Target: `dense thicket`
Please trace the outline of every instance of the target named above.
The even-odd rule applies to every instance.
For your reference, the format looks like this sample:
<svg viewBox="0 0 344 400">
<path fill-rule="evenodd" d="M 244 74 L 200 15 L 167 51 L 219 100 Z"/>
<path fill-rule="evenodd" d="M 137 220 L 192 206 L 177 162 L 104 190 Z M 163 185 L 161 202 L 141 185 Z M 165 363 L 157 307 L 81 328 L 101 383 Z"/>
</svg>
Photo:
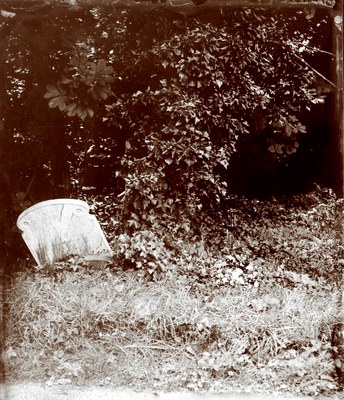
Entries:
<svg viewBox="0 0 344 400">
<path fill-rule="evenodd" d="M 61 7 L 49 1 L 46 7 L 31 8 L 28 13 L 12 9 L 3 12 L 0 21 L 0 55 L 1 176 L 5 190 L 4 210 L 18 212 L 30 204 L 48 198 L 79 193 L 83 186 L 108 187 L 122 191 L 123 208 L 132 228 L 138 229 L 151 225 L 157 216 L 169 214 L 179 218 L 192 219 L 200 210 L 218 207 L 231 184 L 230 163 L 238 148 L 254 147 L 274 166 L 297 152 L 300 140 L 307 130 L 307 113 L 323 102 L 333 86 L 327 78 L 329 70 L 317 70 L 318 65 L 329 65 L 332 56 L 322 47 L 329 30 L 329 13 L 309 8 L 278 9 L 222 8 L 203 11 L 194 15 L 175 13 L 171 8 L 137 9 L 114 8 L 107 4 L 97 7 Z"/>
</svg>

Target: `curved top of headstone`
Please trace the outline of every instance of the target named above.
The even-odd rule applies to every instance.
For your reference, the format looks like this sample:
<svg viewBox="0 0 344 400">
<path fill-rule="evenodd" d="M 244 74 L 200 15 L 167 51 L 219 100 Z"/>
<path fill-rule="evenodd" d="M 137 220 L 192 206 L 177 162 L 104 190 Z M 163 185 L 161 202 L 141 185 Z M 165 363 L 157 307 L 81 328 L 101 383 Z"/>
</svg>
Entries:
<svg viewBox="0 0 344 400">
<path fill-rule="evenodd" d="M 22 236 L 30 251 L 39 266 L 47 264 L 52 265 L 56 262 L 63 260 L 71 256 L 86 257 L 93 260 L 98 257 L 104 258 L 105 255 L 107 259 L 112 256 L 112 251 L 96 218 L 96 216 L 89 213 L 90 208 L 85 201 L 76 199 L 54 199 L 37 203 L 21 213 L 17 220 L 17 226 L 22 232 Z"/>
<path fill-rule="evenodd" d="M 82 200 L 76 199 L 60 198 L 62 199 L 56 199 L 43 201 L 36 204 L 28 208 L 22 212 L 19 216 L 17 220 L 17 225 L 20 230 L 22 225 L 21 223 L 24 218 L 29 214 L 34 211 L 37 211 L 38 209 L 50 206 L 63 205 L 67 205 L 78 206 L 84 209 L 84 211 L 89 212 L 89 206 L 86 202 Z"/>
</svg>

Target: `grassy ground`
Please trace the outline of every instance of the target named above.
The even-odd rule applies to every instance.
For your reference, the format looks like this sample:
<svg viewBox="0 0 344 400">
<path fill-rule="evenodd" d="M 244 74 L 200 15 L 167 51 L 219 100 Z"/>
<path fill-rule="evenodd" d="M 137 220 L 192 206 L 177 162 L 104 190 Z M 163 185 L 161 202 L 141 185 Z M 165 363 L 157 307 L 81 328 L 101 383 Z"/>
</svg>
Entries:
<svg viewBox="0 0 344 400">
<path fill-rule="evenodd" d="M 73 261 L 53 271 L 25 268 L 8 278 L 6 302 L 6 346 L 4 354 L 8 380 L 35 380 L 66 383 L 90 383 L 138 388 L 158 388 L 168 390 L 188 389 L 196 391 L 251 391 L 284 392 L 308 395 L 331 395 L 338 390 L 331 348 L 331 334 L 333 325 L 340 320 L 340 254 L 342 250 L 338 220 L 342 212 L 342 204 L 339 200 L 319 198 L 311 202 L 308 197 L 301 205 L 293 200 L 292 206 L 249 203 L 245 210 L 232 204 L 231 217 L 236 216 L 236 224 L 241 223 L 241 232 L 226 229 L 226 236 L 213 237 L 217 251 L 213 251 L 204 241 L 201 245 L 185 241 L 173 268 L 150 281 L 137 269 L 123 270 L 120 256 L 113 265 L 87 266 Z"/>
</svg>

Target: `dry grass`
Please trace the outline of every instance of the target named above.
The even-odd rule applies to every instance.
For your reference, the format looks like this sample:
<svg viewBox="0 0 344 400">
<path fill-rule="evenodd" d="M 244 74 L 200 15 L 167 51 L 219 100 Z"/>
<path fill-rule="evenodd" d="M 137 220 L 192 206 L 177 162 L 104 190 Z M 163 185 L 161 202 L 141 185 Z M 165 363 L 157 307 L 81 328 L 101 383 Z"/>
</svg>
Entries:
<svg viewBox="0 0 344 400">
<path fill-rule="evenodd" d="M 120 386 L 176 389 L 183 387 L 198 391 L 217 390 L 256 390 L 290 392 L 308 394 L 330 394 L 336 389 L 330 347 L 331 326 L 338 318 L 338 289 L 329 286 L 307 287 L 303 285 L 287 288 L 276 282 L 261 288 L 254 288 L 245 286 L 216 288 L 209 292 L 201 285 L 196 286 L 186 277 L 168 275 L 158 282 L 147 282 L 135 272 L 115 273 L 105 268 L 90 270 L 62 271 L 52 276 L 45 276 L 39 273 L 19 273 L 10 280 L 7 286 L 7 339 L 5 357 L 8 379 L 64 381 L 78 383 L 90 382 Z"/>
</svg>

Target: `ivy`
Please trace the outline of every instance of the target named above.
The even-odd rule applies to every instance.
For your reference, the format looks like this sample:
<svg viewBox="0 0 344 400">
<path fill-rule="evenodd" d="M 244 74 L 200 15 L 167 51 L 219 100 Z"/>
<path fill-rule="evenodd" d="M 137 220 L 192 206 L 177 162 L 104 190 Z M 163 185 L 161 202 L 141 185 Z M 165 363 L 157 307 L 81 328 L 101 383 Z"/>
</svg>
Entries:
<svg viewBox="0 0 344 400">
<path fill-rule="evenodd" d="M 185 17 L 160 7 L 152 10 L 116 9 L 103 6 L 68 11 L 53 7 L 31 16 L 20 14 L 2 20 L 0 26 L 7 43 L 2 44 L 5 88 L 1 93 L 4 115 L 7 148 L 20 137 L 27 149 L 36 140 L 45 157 L 39 167 L 45 180 L 51 179 L 55 186 L 71 187 L 71 176 L 74 188 L 82 185 L 83 168 L 94 158 L 103 154 L 122 159 L 117 174 L 126 184 L 122 194 L 123 214 L 131 224 L 128 229 L 151 229 L 154 222 L 168 212 L 179 218 L 188 218 L 197 224 L 198 216 L 202 211 L 216 212 L 224 200 L 228 190 L 226 176 L 230 176 L 229 164 L 243 138 L 251 138 L 263 131 L 266 135 L 265 147 L 277 161 L 297 152 L 300 139 L 308 129 L 300 117 L 314 105 L 324 101 L 332 86 L 311 64 L 310 58 L 315 54 L 324 54 L 319 45 L 319 37 L 330 20 L 326 13 L 310 13 L 301 8 L 273 11 L 267 9 L 233 8 L 206 10 L 198 15 Z M 30 171 L 16 173 L 24 176 L 28 186 L 31 180 Z M 13 156 L 14 150 L 5 152 L 8 161 Z M 56 145 L 66 157 L 57 157 Z M 58 179 L 63 168 L 65 177 L 62 182 Z M 98 154 L 88 152 L 92 147 Z M 16 191 L 26 193 L 26 188 Z"/>
<path fill-rule="evenodd" d="M 135 50 L 136 60 L 135 65 L 129 65 L 125 75 L 130 82 L 130 74 L 137 76 L 137 66 L 140 65 L 140 76 L 144 78 L 141 84 L 136 83 L 134 92 L 122 92 L 113 104 L 107 106 L 110 122 L 120 127 L 127 126 L 133 133 L 122 161 L 122 176 L 126 183 L 123 199 L 123 208 L 130 221 L 130 213 L 134 212 L 137 227 L 151 226 L 152 215 L 161 216 L 168 211 L 178 217 L 183 213 L 196 222 L 198 213 L 202 210 L 217 209 L 228 191 L 220 172 L 226 171 L 239 139 L 252 133 L 257 125 L 256 115 L 261 114 L 261 129 L 268 129 L 270 133 L 265 146 L 275 158 L 285 157 L 298 151 L 300 137 L 306 133 L 306 127 L 299 119 L 301 114 L 314 103 L 323 102 L 329 89 L 327 85 L 307 63 L 299 62 L 301 53 L 313 54 L 316 50 L 311 45 L 313 26 L 308 23 L 309 30 L 300 35 L 296 27 L 307 16 L 294 14 L 283 15 L 283 20 L 267 12 L 242 9 L 226 11 L 226 18 L 219 18 L 216 13 L 195 18 L 170 21 L 163 15 L 157 15 L 157 24 L 171 27 L 169 32 L 164 31 L 160 40 L 154 40 L 149 49 L 139 47 Z M 319 91 L 318 87 L 328 88 Z"/>
</svg>

